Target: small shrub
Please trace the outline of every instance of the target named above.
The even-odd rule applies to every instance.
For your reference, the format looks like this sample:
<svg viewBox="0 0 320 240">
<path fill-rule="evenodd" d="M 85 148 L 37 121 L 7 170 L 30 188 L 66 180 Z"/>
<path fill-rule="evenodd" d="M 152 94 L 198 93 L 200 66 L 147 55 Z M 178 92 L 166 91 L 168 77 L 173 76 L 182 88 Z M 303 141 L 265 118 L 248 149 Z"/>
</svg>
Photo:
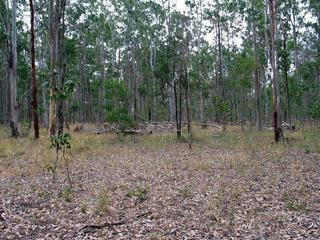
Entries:
<svg viewBox="0 0 320 240">
<path fill-rule="evenodd" d="M 71 202 L 72 198 L 71 199 L 72 191 L 70 187 L 65 187 L 61 189 L 58 195 L 59 197 L 64 199 L 65 202 Z"/>
<path fill-rule="evenodd" d="M 132 198 L 135 200 L 135 204 L 141 203 L 147 199 L 147 197 L 148 189 L 146 187 L 142 186 L 139 186 L 132 189 L 129 189 L 126 195 L 127 197 Z"/>
<path fill-rule="evenodd" d="M 206 162 L 202 161 L 198 161 L 194 163 L 194 169 L 197 171 L 208 171 L 210 168 L 210 164 Z"/>
<path fill-rule="evenodd" d="M 109 198 L 108 193 L 106 189 L 102 189 L 104 190 L 101 190 L 97 198 L 96 205 L 96 213 L 100 215 L 103 215 L 109 212 Z"/>
<path fill-rule="evenodd" d="M 149 237 L 150 240 L 159 240 L 166 239 L 160 235 L 162 234 L 155 233 L 151 233 Z"/>
<path fill-rule="evenodd" d="M 178 190 L 180 196 L 184 199 L 188 198 L 189 197 L 193 194 L 194 189 L 193 186 L 189 185 L 186 185 L 184 186 Z"/>
<path fill-rule="evenodd" d="M 0 148 L 0 158 L 4 158 L 7 157 L 7 154 L 6 154 L 4 149 L 2 148 Z"/>
<path fill-rule="evenodd" d="M 310 210 L 306 204 L 295 199 L 291 196 L 289 194 L 285 194 L 283 198 L 283 201 L 288 209 L 293 211 L 306 212 L 306 213 L 310 211 Z"/>
<path fill-rule="evenodd" d="M 85 214 L 86 212 L 87 214 L 87 204 L 83 202 L 82 202 L 80 206 L 80 209 L 81 213 Z"/>
<path fill-rule="evenodd" d="M 61 134 L 57 136 L 51 136 L 50 139 L 51 145 L 50 143 L 50 148 L 54 148 L 56 153 L 56 157 L 55 161 L 54 166 L 49 169 L 52 172 L 53 176 L 53 180 L 57 179 L 56 178 L 56 171 L 59 159 L 59 152 L 62 152 L 62 157 L 65 163 L 68 181 L 69 182 L 69 186 L 72 187 L 72 184 L 70 176 L 69 165 L 68 159 L 65 157 L 65 153 L 67 149 L 71 149 L 71 142 L 70 144 L 71 137 L 69 133 L 64 133 L 66 134 Z"/>
<path fill-rule="evenodd" d="M 208 208 L 209 214 L 209 218 L 212 224 L 217 224 L 221 225 L 227 224 L 227 225 L 231 224 L 234 218 L 235 207 L 239 205 L 240 205 L 241 198 L 242 194 L 241 190 L 229 185 L 228 183 L 221 183 L 219 190 L 215 196 L 213 196 L 213 197 L 209 203 Z"/>
<path fill-rule="evenodd" d="M 49 191 L 48 191 L 45 189 L 39 188 L 41 189 L 38 189 L 36 190 L 37 194 L 38 197 L 41 198 L 46 198 L 50 195 Z"/>
<path fill-rule="evenodd" d="M 306 154 L 310 154 L 312 152 L 310 146 L 309 145 L 305 145 L 303 148 L 303 152 Z"/>
</svg>

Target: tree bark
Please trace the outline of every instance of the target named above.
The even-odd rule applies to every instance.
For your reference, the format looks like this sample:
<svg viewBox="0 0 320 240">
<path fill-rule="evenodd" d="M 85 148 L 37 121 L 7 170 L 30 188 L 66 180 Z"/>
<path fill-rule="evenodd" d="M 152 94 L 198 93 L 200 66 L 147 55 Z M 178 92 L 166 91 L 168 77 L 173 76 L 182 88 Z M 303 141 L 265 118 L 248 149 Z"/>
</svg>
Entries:
<svg viewBox="0 0 320 240">
<path fill-rule="evenodd" d="M 49 102 L 50 100 L 49 107 L 49 136 L 52 136 L 56 134 L 57 106 L 57 80 L 58 72 L 57 68 L 58 48 L 58 44 L 59 40 L 58 36 L 58 32 L 60 28 L 61 16 L 66 4 L 66 0 L 50 0 L 49 5 L 49 23 L 50 45 L 51 50 L 50 65 L 50 83 Z"/>
<path fill-rule="evenodd" d="M 178 98 L 177 85 L 175 81 L 173 83 L 174 96 L 175 104 L 175 116 L 176 124 L 177 134 L 177 138 L 180 139 L 181 137 L 181 110 L 179 113 L 179 109 L 182 109 L 178 107 L 179 105 L 178 100 L 179 102 Z M 181 92 L 181 89 L 180 90 Z M 181 103 L 180 104 L 181 106 Z"/>
<path fill-rule="evenodd" d="M 30 7 L 31 21 L 30 19 L 31 29 L 31 54 L 32 74 L 32 101 L 33 115 L 34 135 L 35 139 L 39 139 L 39 122 L 38 111 L 37 92 L 37 84 L 36 77 L 35 58 L 35 36 L 34 17 L 34 9 L 33 0 L 29 0 Z"/>
<path fill-rule="evenodd" d="M 296 80 L 298 83 L 299 79 L 299 70 L 298 53 L 298 49 L 297 42 L 298 34 L 296 28 L 296 17 L 297 13 L 296 8 L 296 0 L 294 0 L 291 2 L 292 10 L 292 19 L 291 24 L 292 22 L 293 40 L 294 56 L 294 60 L 295 72 Z"/>
<path fill-rule="evenodd" d="M 278 77 L 276 55 L 276 49 L 277 27 L 277 0 L 269 0 L 269 10 L 271 17 L 271 23 L 270 27 L 271 37 L 271 47 L 270 58 L 272 70 L 272 74 L 273 96 L 273 114 L 274 134 L 274 138 L 276 143 L 283 139 L 282 122 L 281 112 L 280 105 L 280 91 Z"/>
<path fill-rule="evenodd" d="M 283 62 L 284 60 L 283 67 L 283 71 L 285 83 L 285 89 L 286 105 L 286 109 L 285 120 L 291 127 L 291 123 L 290 104 L 289 88 L 288 81 L 288 73 L 289 67 L 287 51 L 287 35 L 285 27 L 283 25 L 283 43 L 284 57 Z"/>
<path fill-rule="evenodd" d="M 192 128 L 191 123 L 192 119 L 191 108 L 191 97 L 190 88 L 190 84 L 188 76 L 187 67 L 185 66 L 186 67 L 185 72 L 185 77 L 187 82 L 186 97 L 186 101 L 187 119 L 188 137 L 189 145 L 189 149 L 192 149 L 192 137 L 193 139 L 192 132 Z"/>
<path fill-rule="evenodd" d="M 253 41 L 254 61 L 254 82 L 255 102 L 255 110 L 256 114 L 255 118 L 256 122 L 256 128 L 258 131 L 262 130 L 261 112 L 260 95 L 260 89 L 259 70 L 259 65 L 258 52 L 257 45 L 256 20 L 254 15 L 253 13 L 252 25 Z M 254 10 L 254 0 L 252 0 L 252 7 Z"/>
<path fill-rule="evenodd" d="M 11 133 L 12 137 L 19 137 L 18 124 L 18 113 L 17 92 L 17 48 L 16 27 L 16 13 L 17 5 L 16 0 L 12 0 L 12 22 L 11 37 L 11 41 L 9 55 L 9 65 L 10 87 L 10 121 Z"/>
<path fill-rule="evenodd" d="M 58 34 L 58 28 L 56 19 L 57 17 L 56 1 L 52 0 L 50 0 L 49 7 L 49 21 L 50 43 L 51 52 L 50 63 L 50 77 L 49 106 L 49 135 L 53 137 L 56 133 L 56 118 L 57 106 L 56 102 L 57 86 L 57 82 L 56 78 L 57 74 L 56 66 L 57 62 Z"/>
<path fill-rule="evenodd" d="M 61 21 L 62 19 L 61 29 L 59 26 L 58 36 L 59 56 L 59 67 L 61 72 L 60 73 L 60 90 L 64 92 L 65 84 L 65 70 L 66 72 L 65 53 L 64 39 L 65 31 L 65 6 L 61 6 Z M 65 123 L 64 111 L 65 99 L 63 98 L 59 98 L 61 99 L 58 99 L 58 135 L 59 135 L 63 134 L 64 130 L 64 121 Z M 64 0 L 63 4 L 67 3 Z"/>
</svg>

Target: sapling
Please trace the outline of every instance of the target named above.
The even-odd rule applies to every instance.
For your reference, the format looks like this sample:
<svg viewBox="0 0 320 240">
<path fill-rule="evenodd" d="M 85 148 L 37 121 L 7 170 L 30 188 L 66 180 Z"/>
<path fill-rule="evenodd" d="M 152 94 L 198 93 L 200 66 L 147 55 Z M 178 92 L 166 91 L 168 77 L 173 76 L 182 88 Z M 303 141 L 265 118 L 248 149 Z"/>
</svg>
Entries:
<svg viewBox="0 0 320 240">
<path fill-rule="evenodd" d="M 59 157 L 59 152 L 63 153 L 62 154 L 62 158 L 64 162 L 66 167 L 67 177 L 70 187 L 72 187 L 72 185 L 69 168 L 69 164 L 68 160 L 65 156 L 65 153 L 67 149 L 71 149 L 71 142 L 70 144 L 71 137 L 69 133 L 66 133 L 55 136 L 51 136 L 50 139 L 51 145 L 50 143 L 50 148 L 54 148 L 55 149 L 56 157 L 54 165 L 52 169 L 51 168 L 53 175 L 53 179 L 55 182 L 56 178 L 56 170 L 58 165 Z"/>
</svg>

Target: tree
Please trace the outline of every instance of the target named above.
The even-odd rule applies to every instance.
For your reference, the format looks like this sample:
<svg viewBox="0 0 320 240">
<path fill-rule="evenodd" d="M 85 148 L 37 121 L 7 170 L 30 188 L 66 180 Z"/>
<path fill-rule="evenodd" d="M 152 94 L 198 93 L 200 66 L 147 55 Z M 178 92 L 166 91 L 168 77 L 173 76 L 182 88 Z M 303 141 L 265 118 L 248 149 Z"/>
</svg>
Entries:
<svg viewBox="0 0 320 240">
<path fill-rule="evenodd" d="M 49 126 L 50 135 L 63 132 L 64 122 L 83 122 L 100 123 L 114 119 L 126 119 L 135 127 L 140 122 L 176 121 L 177 136 L 182 137 L 182 124 L 188 121 L 231 123 L 252 126 L 255 122 L 257 129 L 261 129 L 262 123 L 269 124 L 277 118 L 277 129 L 281 126 L 282 110 L 285 121 L 312 120 L 311 113 L 319 97 L 319 27 L 317 23 L 319 16 L 319 1 L 294 0 L 286 1 L 255 0 L 215 1 L 187 0 L 185 9 L 179 9 L 173 0 L 151 1 L 113 0 L 107 1 L 95 0 L 71 1 L 67 5 L 67 0 L 38 0 L 34 26 L 37 31 L 35 42 L 35 64 L 37 68 L 37 81 L 39 94 L 37 112 L 42 115 L 42 126 Z M 19 120 L 31 124 L 33 100 L 32 81 L 28 77 L 31 70 L 29 48 L 29 32 L 28 25 L 24 24 L 25 9 L 22 5 L 17 9 L 16 36 L 17 48 L 16 77 L 16 100 L 19 104 Z M 12 81 L 10 73 L 12 33 L 10 0 L 1 0 L 0 62 L 0 77 L 0 119 L 3 124 L 10 124 L 11 114 L 9 96 Z M 110 89 L 109 80 L 122 87 L 120 91 L 125 94 L 118 103 Z M 269 114 L 273 107 L 275 114 Z M 47 118 L 50 114 L 50 125 Z"/>
<path fill-rule="evenodd" d="M 65 8 L 66 4 L 66 0 L 50 0 L 49 5 L 49 24 L 50 46 L 51 51 L 50 64 L 50 93 L 49 116 L 49 135 L 53 137 L 56 133 L 56 129 L 57 107 L 57 78 L 58 72 L 57 65 L 59 36 L 58 32 L 59 32 L 62 14 Z"/>
<path fill-rule="evenodd" d="M 9 93 L 10 99 L 10 120 L 11 134 L 14 138 L 19 136 L 18 125 L 18 114 L 17 91 L 17 37 L 16 18 L 17 4 L 16 0 L 12 0 L 12 20 L 11 25 L 12 23 L 11 34 L 11 41 L 9 45 L 8 43 L 8 54 L 9 52 L 8 59 L 9 74 L 10 84 Z"/>
<path fill-rule="evenodd" d="M 31 54 L 32 74 L 32 99 L 33 117 L 34 131 L 34 135 L 35 139 L 39 139 L 39 123 L 38 110 L 37 91 L 36 71 L 35 66 L 35 36 L 34 17 L 34 9 L 33 0 L 29 0 L 31 18 L 30 22 L 31 30 Z"/>
<path fill-rule="evenodd" d="M 260 99 L 260 88 L 259 69 L 259 65 L 260 65 L 258 53 L 257 38 L 257 23 L 256 25 L 257 20 L 255 16 L 257 12 L 255 8 L 255 0 L 252 0 L 251 5 L 252 3 L 252 41 L 253 45 L 254 61 L 254 91 L 255 97 L 254 95 L 255 101 L 255 111 L 256 115 L 255 117 L 256 123 L 256 127 L 258 131 L 262 130 L 261 108 Z"/>
<path fill-rule="evenodd" d="M 277 17 L 278 5 L 277 0 L 269 0 L 269 12 L 271 21 L 270 28 L 271 47 L 270 52 L 270 61 L 272 69 L 272 75 L 273 97 L 273 113 L 274 135 L 275 141 L 276 143 L 283 139 L 282 123 L 282 119 L 280 105 L 280 91 L 278 75 L 277 62 L 277 52 L 276 48 L 277 34 Z"/>
</svg>

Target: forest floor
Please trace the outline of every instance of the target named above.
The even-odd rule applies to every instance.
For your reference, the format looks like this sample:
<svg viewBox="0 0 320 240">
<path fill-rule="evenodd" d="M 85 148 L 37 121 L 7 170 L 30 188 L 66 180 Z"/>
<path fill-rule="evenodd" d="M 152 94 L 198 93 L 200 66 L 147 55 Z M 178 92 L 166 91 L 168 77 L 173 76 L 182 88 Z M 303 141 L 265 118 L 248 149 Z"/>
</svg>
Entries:
<svg viewBox="0 0 320 240">
<path fill-rule="evenodd" d="M 72 133 L 72 149 L 68 150 L 66 156 L 69 160 L 73 187 L 69 189 L 63 162 L 59 164 L 57 182 L 52 182 L 52 175 L 49 171 L 54 161 L 54 150 L 49 148 L 49 142 L 44 131 L 40 142 L 34 142 L 31 136 L 26 136 L 17 140 L 9 139 L 7 129 L 0 128 L 0 239 L 320 239 L 320 134 L 311 129 L 305 129 L 290 133 L 286 132 L 289 143 L 272 144 L 272 131 L 258 133 L 229 127 L 225 133 L 197 129 L 193 149 L 189 150 L 187 144 L 176 142 L 174 134 L 164 134 L 121 138 L 114 135 L 96 135 Z"/>
</svg>

